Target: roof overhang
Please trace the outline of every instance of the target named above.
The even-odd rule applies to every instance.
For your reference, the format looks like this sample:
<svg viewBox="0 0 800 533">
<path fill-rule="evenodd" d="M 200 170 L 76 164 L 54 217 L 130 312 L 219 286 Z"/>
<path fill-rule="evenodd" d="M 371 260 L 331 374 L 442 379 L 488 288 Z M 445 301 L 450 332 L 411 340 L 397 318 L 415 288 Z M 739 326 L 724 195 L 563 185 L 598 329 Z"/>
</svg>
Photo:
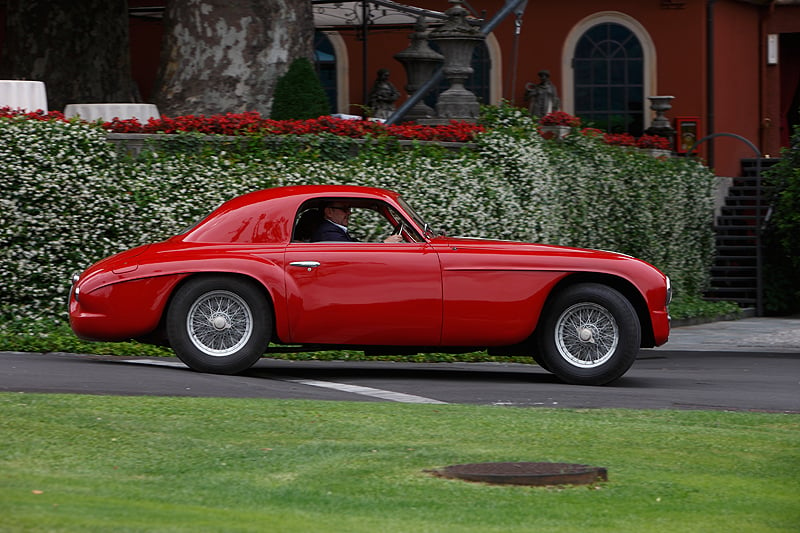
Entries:
<svg viewBox="0 0 800 533">
<path fill-rule="evenodd" d="M 430 24 L 447 18 L 443 12 L 436 11 L 399 3 L 391 0 L 337 1 L 327 0 L 311 0 L 314 19 L 314 24 L 317 29 L 330 29 L 346 27 L 363 27 L 365 19 L 369 27 L 404 26 L 414 25 L 420 16 L 425 17 Z M 129 7 L 129 14 L 134 17 L 158 19 L 162 18 L 165 10 L 164 5 Z"/>
<path fill-rule="evenodd" d="M 345 27 L 363 27 L 366 23 L 369 27 L 404 26 L 412 25 L 422 16 L 430 22 L 446 19 L 446 15 L 442 12 L 430 10 L 387 0 L 348 1 L 312 0 L 312 5 L 315 27 L 319 29 L 329 29 Z"/>
</svg>

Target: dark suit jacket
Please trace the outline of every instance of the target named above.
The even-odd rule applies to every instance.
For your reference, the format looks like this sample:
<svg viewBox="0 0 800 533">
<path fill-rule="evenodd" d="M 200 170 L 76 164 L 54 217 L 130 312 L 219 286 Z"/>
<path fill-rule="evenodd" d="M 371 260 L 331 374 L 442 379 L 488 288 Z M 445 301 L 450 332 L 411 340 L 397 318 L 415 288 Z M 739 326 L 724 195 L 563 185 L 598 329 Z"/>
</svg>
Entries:
<svg viewBox="0 0 800 533">
<path fill-rule="evenodd" d="M 333 223 L 327 220 L 323 220 L 313 232 L 311 240 L 312 242 L 321 241 L 350 241 L 354 242 L 358 240 L 353 238 L 346 232 Z"/>
</svg>

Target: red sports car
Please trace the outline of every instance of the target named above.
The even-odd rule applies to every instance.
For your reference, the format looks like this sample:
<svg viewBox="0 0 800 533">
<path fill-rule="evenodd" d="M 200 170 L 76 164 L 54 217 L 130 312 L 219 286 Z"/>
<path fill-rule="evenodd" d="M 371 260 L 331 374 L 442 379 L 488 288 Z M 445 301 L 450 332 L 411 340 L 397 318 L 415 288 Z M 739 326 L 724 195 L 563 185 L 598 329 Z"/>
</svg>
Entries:
<svg viewBox="0 0 800 533">
<path fill-rule="evenodd" d="M 229 200 L 188 231 L 162 242 L 140 246 L 104 259 L 74 278 L 69 300 L 70 326 L 83 339 L 103 341 L 137 340 L 171 346 L 181 360 L 196 371 L 229 374 L 245 371 L 266 353 L 346 348 L 379 354 L 409 354 L 428 351 L 444 353 L 486 349 L 497 355 L 532 355 L 541 366 L 568 383 L 598 385 L 620 378 L 633 363 L 640 348 L 665 344 L 669 333 L 670 280 L 653 266 L 629 256 L 601 251 L 516 242 L 439 236 L 394 191 L 354 186 L 292 186 L 257 191 Z M 348 231 L 372 227 L 374 235 L 357 240 Z M 383 226 L 385 235 L 374 233 Z"/>
</svg>

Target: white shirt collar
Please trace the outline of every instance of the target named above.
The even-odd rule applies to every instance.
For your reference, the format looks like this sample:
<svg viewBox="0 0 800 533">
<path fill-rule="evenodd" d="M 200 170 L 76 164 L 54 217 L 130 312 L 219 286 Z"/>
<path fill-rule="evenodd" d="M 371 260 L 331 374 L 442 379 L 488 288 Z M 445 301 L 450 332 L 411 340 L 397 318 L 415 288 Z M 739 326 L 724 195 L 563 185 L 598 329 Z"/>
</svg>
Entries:
<svg viewBox="0 0 800 533">
<path fill-rule="evenodd" d="M 339 224 L 329 219 L 326 219 L 327 221 L 341 229 L 346 233 L 348 233 L 348 228 L 345 226 Z"/>
</svg>

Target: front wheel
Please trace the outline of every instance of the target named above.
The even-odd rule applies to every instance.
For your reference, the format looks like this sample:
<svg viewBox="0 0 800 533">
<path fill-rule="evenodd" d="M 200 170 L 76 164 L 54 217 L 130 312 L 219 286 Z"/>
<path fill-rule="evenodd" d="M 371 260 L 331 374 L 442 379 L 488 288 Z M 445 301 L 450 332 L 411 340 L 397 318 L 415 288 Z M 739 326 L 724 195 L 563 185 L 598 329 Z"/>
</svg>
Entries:
<svg viewBox="0 0 800 533">
<path fill-rule="evenodd" d="M 167 316 L 167 328 L 170 344 L 178 357 L 194 371 L 222 374 L 233 374 L 244 371 L 255 363 L 265 352 L 270 340 L 272 328 L 272 317 L 269 306 L 261 291 L 254 283 L 240 279 L 221 276 L 213 276 L 190 280 L 178 290 L 170 305 Z"/>
<path fill-rule="evenodd" d="M 543 361 L 543 366 L 567 383 L 591 385 L 602 385 L 618 379 L 629 369 L 635 360 L 640 347 L 641 331 L 638 316 L 631 303 L 619 292 L 607 286 L 593 283 L 584 283 L 569 287 L 555 297 L 548 307 L 538 334 L 539 354 Z"/>
</svg>

